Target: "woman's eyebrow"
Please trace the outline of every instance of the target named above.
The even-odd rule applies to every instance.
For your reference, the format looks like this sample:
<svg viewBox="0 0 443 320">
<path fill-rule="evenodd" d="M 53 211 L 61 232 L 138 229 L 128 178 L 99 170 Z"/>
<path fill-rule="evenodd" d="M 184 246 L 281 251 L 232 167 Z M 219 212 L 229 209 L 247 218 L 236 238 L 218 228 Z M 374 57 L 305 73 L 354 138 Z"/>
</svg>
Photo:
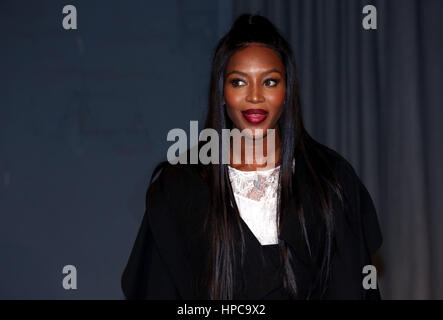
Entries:
<svg viewBox="0 0 443 320">
<path fill-rule="evenodd" d="M 279 75 L 283 74 L 278 70 L 276 69 L 273 69 L 266 71 L 261 74 L 264 75 L 265 75 L 276 72 L 277 73 L 281 74 Z"/>
<path fill-rule="evenodd" d="M 226 74 L 226 77 L 230 76 L 232 74 L 237 74 L 241 75 L 245 77 L 247 77 L 247 74 L 243 72 L 235 70 L 232 71 Z"/>
<path fill-rule="evenodd" d="M 241 75 L 245 77 L 247 77 L 247 73 L 236 70 L 234 70 L 226 74 L 226 77 L 230 76 L 232 74 L 237 74 Z M 269 70 L 262 72 L 262 75 L 265 75 L 276 72 L 277 73 L 282 74 L 279 70 L 275 69 L 270 69 L 272 70 Z"/>
</svg>

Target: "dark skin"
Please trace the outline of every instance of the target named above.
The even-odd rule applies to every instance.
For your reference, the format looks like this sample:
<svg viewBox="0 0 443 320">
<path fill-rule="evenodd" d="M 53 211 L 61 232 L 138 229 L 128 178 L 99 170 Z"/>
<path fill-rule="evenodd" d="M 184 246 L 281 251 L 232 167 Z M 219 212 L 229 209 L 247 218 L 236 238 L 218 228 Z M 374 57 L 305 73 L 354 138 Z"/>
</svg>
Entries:
<svg viewBox="0 0 443 320">
<path fill-rule="evenodd" d="M 253 133 L 245 138 L 250 139 L 250 143 L 242 143 L 241 150 L 243 155 L 248 147 L 254 147 L 256 142 L 263 142 L 264 157 L 258 158 L 254 155 L 252 163 L 245 163 L 243 156 L 241 163 L 237 164 L 233 162 L 233 151 L 231 143 L 231 166 L 236 169 L 246 171 L 265 170 L 273 167 L 279 163 L 280 141 L 277 125 L 282 112 L 286 93 L 286 87 L 285 68 L 278 54 L 273 50 L 260 44 L 251 44 L 244 48 L 239 50 L 231 56 L 226 69 L 224 87 L 224 96 L 227 108 L 227 113 L 236 128 L 240 130 L 249 129 Z M 268 116 L 263 122 L 255 124 L 250 123 L 243 116 L 241 112 L 248 109 L 263 109 L 268 112 Z M 267 153 L 267 146 L 268 136 L 265 129 L 275 129 L 275 150 L 271 150 Z M 256 131 L 256 129 L 262 129 L 263 133 Z M 275 158 L 275 161 L 268 161 Z"/>
</svg>

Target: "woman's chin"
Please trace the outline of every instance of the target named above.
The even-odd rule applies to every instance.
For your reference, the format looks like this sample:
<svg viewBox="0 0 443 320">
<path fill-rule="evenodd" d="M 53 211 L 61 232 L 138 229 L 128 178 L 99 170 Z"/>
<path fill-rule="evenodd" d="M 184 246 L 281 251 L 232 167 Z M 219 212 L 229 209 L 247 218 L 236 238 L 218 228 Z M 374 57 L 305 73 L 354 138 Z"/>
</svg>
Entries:
<svg viewBox="0 0 443 320">
<path fill-rule="evenodd" d="M 250 138 L 255 140 L 260 139 L 262 139 L 267 136 L 270 132 L 270 130 L 275 130 L 270 128 L 269 128 L 266 126 L 262 127 L 256 127 L 250 128 L 252 127 L 245 128 L 248 129 L 245 133 L 246 136 Z"/>
<path fill-rule="evenodd" d="M 276 129 L 274 129 L 270 128 L 270 123 L 265 123 L 268 121 L 258 124 L 251 124 L 243 121 L 237 125 L 233 126 L 240 131 L 243 136 L 247 138 L 256 140 L 258 139 L 262 139 L 268 135 L 272 135 L 272 131 Z"/>
<path fill-rule="evenodd" d="M 247 127 L 239 130 L 241 131 L 243 136 L 249 139 L 254 139 L 254 140 L 258 139 L 262 139 L 265 135 L 266 137 L 266 129 L 258 128 L 253 128 Z"/>
</svg>

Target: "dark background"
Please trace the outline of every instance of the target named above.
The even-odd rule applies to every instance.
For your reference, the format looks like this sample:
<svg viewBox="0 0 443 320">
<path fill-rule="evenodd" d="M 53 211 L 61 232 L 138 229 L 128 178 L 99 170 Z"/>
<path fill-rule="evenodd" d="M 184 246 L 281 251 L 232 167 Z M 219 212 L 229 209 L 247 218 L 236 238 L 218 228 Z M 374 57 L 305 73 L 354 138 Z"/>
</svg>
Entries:
<svg viewBox="0 0 443 320">
<path fill-rule="evenodd" d="M 349 160 L 371 193 L 379 215 L 384 241 L 380 254 L 379 278 L 382 297 L 389 299 L 443 299 L 443 242 L 441 229 L 443 225 L 443 131 L 442 127 L 443 69 L 443 0 L 403 0 L 365 1 L 361 0 L 237 1 L 230 0 L 94 1 L 1 1 L 0 6 L 0 263 L 0 299 L 121 299 L 120 277 L 132 247 L 145 207 L 145 194 L 151 172 L 157 162 L 164 159 L 170 143 L 166 141 L 167 132 L 175 127 L 189 130 L 189 120 L 204 120 L 211 55 L 218 40 L 240 13 L 260 13 L 269 17 L 292 43 L 296 57 L 306 126 L 316 139 L 336 150 Z M 69 264 L 77 267 L 78 290 L 65 290 L 62 286 L 62 267 Z M 376 5 L 378 15 L 378 30 L 364 30 L 362 8 L 368 4 Z M 77 6 L 78 30 L 64 30 L 62 8 L 69 4 Z"/>
</svg>

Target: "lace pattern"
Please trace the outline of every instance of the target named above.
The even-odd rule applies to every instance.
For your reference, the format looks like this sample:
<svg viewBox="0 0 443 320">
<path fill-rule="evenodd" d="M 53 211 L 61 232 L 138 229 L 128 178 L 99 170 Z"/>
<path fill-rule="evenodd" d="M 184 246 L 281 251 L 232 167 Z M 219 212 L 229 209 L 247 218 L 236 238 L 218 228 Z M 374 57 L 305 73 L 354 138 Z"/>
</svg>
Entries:
<svg viewBox="0 0 443 320">
<path fill-rule="evenodd" d="M 231 183 L 234 194 L 236 194 L 251 200 L 260 201 L 268 201 L 275 197 L 278 184 L 279 174 L 279 166 L 272 169 L 260 171 L 241 171 L 228 166 Z"/>
<path fill-rule="evenodd" d="M 276 214 L 277 196 L 279 173 L 279 166 L 269 170 L 257 171 L 241 171 L 228 166 L 229 176 L 237 205 L 241 217 L 260 243 L 262 245 L 278 244 L 278 240 Z"/>
</svg>

